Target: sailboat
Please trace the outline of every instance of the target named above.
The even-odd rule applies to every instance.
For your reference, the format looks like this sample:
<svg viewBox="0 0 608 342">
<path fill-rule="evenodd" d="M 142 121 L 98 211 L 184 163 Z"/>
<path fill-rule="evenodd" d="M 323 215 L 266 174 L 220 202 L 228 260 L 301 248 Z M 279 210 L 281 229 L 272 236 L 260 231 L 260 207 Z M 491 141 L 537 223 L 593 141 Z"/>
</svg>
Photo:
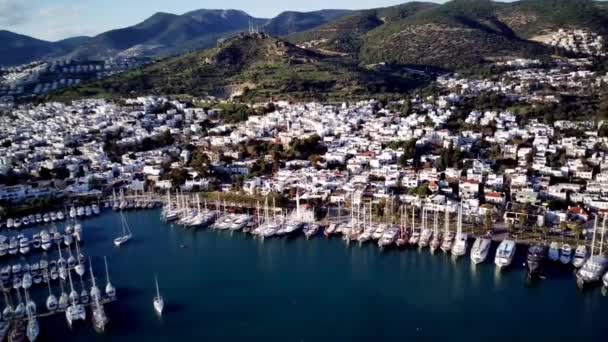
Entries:
<svg viewBox="0 0 608 342">
<path fill-rule="evenodd" d="M 462 232 L 462 205 L 460 205 L 458 213 L 457 231 L 455 241 L 452 248 L 451 252 L 453 256 L 458 257 L 462 256 L 466 254 L 467 248 L 467 241 L 468 237 L 467 234 Z"/>
<path fill-rule="evenodd" d="M 420 237 L 420 232 L 418 231 L 416 231 L 415 224 L 415 208 L 416 207 L 412 206 L 412 223 L 411 221 L 412 229 L 412 233 L 409 239 L 409 244 L 412 246 L 417 245 L 419 241 Z"/>
<path fill-rule="evenodd" d="M 92 301 L 92 318 L 95 330 L 99 332 L 103 332 L 109 320 L 105 313 L 101 299 L 100 291 L 96 284 L 95 279 L 93 272 L 92 264 L 89 259 L 90 274 L 92 283 L 92 287 L 90 292 Z"/>
<path fill-rule="evenodd" d="M 164 300 L 162 296 L 160 295 L 157 277 L 155 275 L 156 295 L 153 300 L 153 304 L 154 308 L 158 315 L 162 315 L 162 314 L 164 307 Z"/>
<path fill-rule="evenodd" d="M 52 292 L 50 284 L 50 279 L 48 275 L 47 276 L 47 283 L 49 294 L 47 298 L 46 303 L 47 310 L 51 312 L 56 310 L 58 306 L 58 303 L 57 298 Z"/>
<path fill-rule="evenodd" d="M 122 232 L 122 236 L 118 237 L 114 239 L 114 243 L 117 247 L 127 242 L 131 239 L 132 235 L 126 220 L 124 216 L 121 211 L 120 217 L 121 215 Z"/>
<path fill-rule="evenodd" d="M 71 290 L 70 297 L 72 303 L 66 310 L 65 315 L 69 326 L 72 327 L 74 323 L 74 321 L 78 320 L 82 320 L 82 321 L 86 320 L 86 313 L 84 305 L 77 303 L 75 296 L 72 296 L 73 292 L 77 294 L 74 289 L 71 274 L 69 271 L 68 276 Z"/>
<path fill-rule="evenodd" d="M 419 247 L 424 248 L 429 246 L 430 240 L 432 237 L 433 232 L 429 227 L 428 229 L 427 220 L 427 208 L 423 206 L 422 213 L 422 222 L 421 235 L 418 243 Z"/>
<path fill-rule="evenodd" d="M 5 321 L 9 321 L 13 318 L 14 314 L 14 310 L 11 302 L 9 296 L 9 292 L 1 283 L 2 288 L 2 292 L 4 296 L 5 303 L 5 307 L 2 312 L 2 317 L 3 317 Z"/>
<path fill-rule="evenodd" d="M 593 237 L 591 245 L 591 256 L 577 272 L 576 275 L 577 281 L 577 285 L 581 288 L 588 284 L 591 284 L 602 281 L 602 277 L 607 270 L 608 272 L 608 258 L 603 253 L 603 247 L 606 222 L 607 218 L 605 214 L 602 223 L 599 245 L 599 250 L 596 255 L 596 234 L 598 236 L 597 215 L 595 219 Z"/>
<path fill-rule="evenodd" d="M 40 331 L 39 325 L 35 315 L 35 312 L 29 304 L 30 301 L 29 296 L 27 291 L 25 291 L 26 302 L 28 302 L 28 305 L 26 305 L 27 320 L 26 335 L 30 342 L 34 342 L 38 336 Z"/>
<path fill-rule="evenodd" d="M 77 263 L 74 267 L 75 272 L 80 276 L 82 277 L 84 275 L 85 271 L 85 267 L 82 261 L 81 254 L 78 245 L 78 243 L 74 244 L 76 245 Z"/>
<path fill-rule="evenodd" d="M 57 306 L 59 310 L 63 310 L 67 308 L 69 304 L 69 299 L 68 295 L 65 291 L 63 284 L 63 280 L 59 280 L 61 292 L 60 298 L 59 296 L 58 306 Z"/>
<path fill-rule="evenodd" d="M 430 243 L 430 247 L 431 253 L 435 253 L 435 252 L 441 245 L 441 237 L 438 224 L 438 214 L 436 210 L 434 216 L 433 230 L 433 234 L 432 239 Z"/>
<path fill-rule="evenodd" d="M 104 255 L 104 261 L 106 273 L 106 277 L 107 283 L 105 289 L 106 295 L 112 299 L 116 297 L 116 291 L 112 284 L 111 285 L 110 279 L 107 261 L 106 257 Z"/>
<path fill-rule="evenodd" d="M 446 202 L 445 213 L 444 229 L 445 229 L 443 236 L 443 241 L 440 248 L 444 253 L 448 253 L 451 250 L 454 238 L 454 234 L 449 230 L 449 208 L 447 204 Z"/>
</svg>

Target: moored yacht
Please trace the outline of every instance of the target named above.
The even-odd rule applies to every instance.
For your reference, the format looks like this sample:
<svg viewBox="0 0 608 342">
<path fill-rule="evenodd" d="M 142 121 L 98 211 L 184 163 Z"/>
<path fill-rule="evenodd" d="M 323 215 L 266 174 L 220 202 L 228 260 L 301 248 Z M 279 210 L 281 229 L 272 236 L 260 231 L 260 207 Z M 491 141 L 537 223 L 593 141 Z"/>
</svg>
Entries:
<svg viewBox="0 0 608 342">
<path fill-rule="evenodd" d="M 46 251 L 47 249 L 48 251 L 51 247 L 51 237 L 48 231 L 44 229 L 40 233 L 41 244 L 41 248 Z"/>
<path fill-rule="evenodd" d="M 570 264 L 570 263 L 572 259 L 572 247 L 568 244 L 563 243 L 561 247 L 560 252 L 560 262 L 565 265 Z"/>
<path fill-rule="evenodd" d="M 577 280 L 577 285 L 581 288 L 588 284 L 596 283 L 602 280 L 602 276 L 608 271 L 608 258 L 603 254 L 603 250 L 606 221 L 606 215 L 603 219 L 599 241 L 599 246 L 596 247 L 596 237 L 598 233 L 597 221 L 598 217 L 596 217 L 594 225 L 593 238 L 591 244 L 591 256 L 577 272 L 576 274 Z"/>
<path fill-rule="evenodd" d="M 20 253 L 25 255 L 25 254 L 29 253 L 30 249 L 30 243 L 29 238 L 23 235 L 22 234 L 19 240 L 19 251 Z"/>
<path fill-rule="evenodd" d="M 516 244 L 514 240 L 505 239 L 500 243 L 496 252 L 495 259 L 495 264 L 500 269 L 508 267 L 511 263 L 514 257 L 516 249 Z"/>
<path fill-rule="evenodd" d="M 528 272 L 528 276 L 532 277 L 536 275 L 539 275 L 542 271 L 543 262 L 546 256 L 547 252 L 547 248 L 545 245 L 538 243 L 533 245 L 529 247 L 527 257 L 527 262 L 526 264 Z"/>
<path fill-rule="evenodd" d="M 320 225 L 318 224 L 307 224 L 304 228 L 304 233 L 306 238 L 309 239 L 313 237 L 318 233 L 320 229 Z"/>
<path fill-rule="evenodd" d="M 556 242 L 551 242 L 548 253 L 548 256 L 549 260 L 554 261 L 558 261 L 560 257 L 560 251 L 559 244 Z"/>
<path fill-rule="evenodd" d="M 9 238 L 9 247 L 8 251 L 10 255 L 16 255 L 19 251 L 19 243 L 18 239 L 13 236 Z"/>
<path fill-rule="evenodd" d="M 420 238 L 418 244 L 420 248 L 428 247 L 433 234 L 433 231 L 427 227 L 426 208 L 423 208 L 422 213 L 422 219 L 421 233 Z"/>
<path fill-rule="evenodd" d="M 443 252 L 448 253 L 450 252 L 454 241 L 454 234 L 452 231 L 448 231 L 448 232 L 444 234 L 442 243 L 440 248 Z"/>
<path fill-rule="evenodd" d="M 477 237 L 473 245 L 471 250 L 470 257 L 473 263 L 477 264 L 481 263 L 485 261 L 488 255 L 490 249 L 491 243 L 491 239 L 486 237 Z"/>
<path fill-rule="evenodd" d="M 583 287 L 586 285 L 590 285 L 601 281 L 603 276 L 608 270 L 608 260 L 605 256 L 597 255 L 592 255 L 585 263 L 576 273 L 577 283 L 578 287 Z"/>
<path fill-rule="evenodd" d="M 451 250 L 451 254 L 456 257 L 462 256 L 466 254 L 468 242 L 468 238 L 467 234 L 462 232 L 462 205 L 459 208 L 458 214 L 457 231 L 453 245 Z"/>
<path fill-rule="evenodd" d="M 588 258 L 589 257 L 589 253 L 588 249 L 586 245 L 578 245 L 575 251 L 574 258 L 573 256 L 572 262 L 574 266 L 574 267 L 578 268 L 582 267 Z"/>
<path fill-rule="evenodd" d="M 436 250 L 441 246 L 442 242 L 442 238 L 438 225 L 438 215 L 437 211 L 435 211 L 433 227 L 433 235 L 430 243 L 430 247 L 431 253 L 435 253 Z M 445 216 L 445 219 L 447 223 L 448 217 L 449 216 Z"/>
<path fill-rule="evenodd" d="M 2 235 L 0 235 L 0 256 L 4 256 L 4 255 L 8 254 L 9 250 L 9 244 L 7 243 L 8 239 L 6 236 Z"/>
<path fill-rule="evenodd" d="M 378 245 L 380 248 L 384 248 L 389 246 L 395 242 L 397 238 L 399 231 L 399 229 L 395 227 L 388 228 L 378 241 Z"/>
</svg>

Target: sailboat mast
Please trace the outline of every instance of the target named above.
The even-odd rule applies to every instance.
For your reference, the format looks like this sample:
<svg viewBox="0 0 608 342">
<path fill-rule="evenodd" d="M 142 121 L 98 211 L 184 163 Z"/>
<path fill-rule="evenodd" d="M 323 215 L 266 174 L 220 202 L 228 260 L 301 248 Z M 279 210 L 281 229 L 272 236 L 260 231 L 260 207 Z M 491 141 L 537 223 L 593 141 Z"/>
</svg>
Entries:
<svg viewBox="0 0 608 342">
<path fill-rule="evenodd" d="M 606 221 L 606 215 L 604 214 L 602 225 L 602 230 L 600 238 L 600 248 L 599 255 L 602 256 L 603 256 L 603 249 L 604 237 Z"/>
<path fill-rule="evenodd" d="M 444 221 L 445 219 L 444 225 L 446 235 L 449 231 L 449 212 L 447 202 L 446 205 L 445 210 L 445 214 Z"/>
<path fill-rule="evenodd" d="M 106 256 L 104 256 L 104 262 L 106 274 L 106 277 L 107 283 L 110 283 L 110 279 L 108 265 Z"/>
<path fill-rule="evenodd" d="M 597 229 L 597 220 L 598 218 L 596 214 L 594 222 L 594 230 L 591 247 L 591 256 L 595 255 L 594 254 L 595 244 Z"/>
</svg>

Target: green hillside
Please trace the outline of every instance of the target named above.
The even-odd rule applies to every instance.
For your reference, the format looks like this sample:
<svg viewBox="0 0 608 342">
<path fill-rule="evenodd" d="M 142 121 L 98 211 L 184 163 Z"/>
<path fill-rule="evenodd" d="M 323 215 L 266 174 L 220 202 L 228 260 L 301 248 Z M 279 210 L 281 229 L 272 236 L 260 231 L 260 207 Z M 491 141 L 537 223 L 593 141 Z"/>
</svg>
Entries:
<svg viewBox="0 0 608 342">
<path fill-rule="evenodd" d="M 170 95 L 186 94 L 196 96 L 212 95 L 225 97 L 236 96 L 246 99 L 261 100 L 276 97 L 284 98 L 325 100 L 337 98 L 367 97 L 371 94 L 390 94 L 403 93 L 428 81 L 426 78 L 384 69 L 367 69 L 342 58 L 330 57 L 297 47 L 287 42 L 263 34 L 243 35 L 225 41 L 214 48 L 168 59 L 145 68 L 112 78 L 70 89 L 52 95 L 49 99 L 62 100 L 92 96 L 127 96 L 149 94 Z"/>
</svg>

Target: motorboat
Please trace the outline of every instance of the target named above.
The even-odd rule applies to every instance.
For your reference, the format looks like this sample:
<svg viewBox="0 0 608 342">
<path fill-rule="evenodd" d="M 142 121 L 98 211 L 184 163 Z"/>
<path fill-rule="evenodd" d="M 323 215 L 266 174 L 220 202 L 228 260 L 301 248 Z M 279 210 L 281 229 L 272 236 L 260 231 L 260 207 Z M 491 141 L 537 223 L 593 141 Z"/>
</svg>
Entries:
<svg viewBox="0 0 608 342">
<path fill-rule="evenodd" d="M 25 255 L 25 254 L 29 253 L 30 249 L 30 243 L 29 238 L 28 238 L 25 236 L 21 236 L 21 237 L 19 240 L 19 251 L 20 253 Z"/>
<path fill-rule="evenodd" d="M 32 246 L 37 249 L 40 249 L 42 244 L 40 233 L 37 233 L 33 235 L 32 240 Z"/>
<path fill-rule="evenodd" d="M 19 251 L 19 240 L 13 236 L 9 238 L 9 247 L 8 251 L 10 255 L 16 255 Z"/>
<path fill-rule="evenodd" d="M 516 248 L 516 244 L 514 240 L 504 239 L 499 245 L 496 252 L 495 259 L 495 265 L 500 269 L 508 267 L 511 263 L 515 255 Z"/>
<path fill-rule="evenodd" d="M 580 269 L 576 272 L 577 284 L 581 287 L 602 281 L 602 278 L 608 270 L 608 260 L 605 256 L 599 255 L 593 255 L 588 259 Z"/>
<path fill-rule="evenodd" d="M 548 253 L 548 256 L 549 260 L 554 261 L 554 262 L 559 260 L 560 256 L 560 251 L 559 244 L 556 242 L 551 242 Z"/>
<path fill-rule="evenodd" d="M 0 235 L 0 256 L 3 256 L 9 253 L 9 248 L 8 239 L 6 236 L 2 235 Z"/>
<path fill-rule="evenodd" d="M 372 235 L 372 239 L 377 240 L 381 238 L 384 233 L 386 226 L 382 224 L 379 224 L 374 231 Z"/>
<path fill-rule="evenodd" d="M 378 241 L 378 245 L 380 248 L 384 248 L 389 246 L 395 242 L 397 238 L 399 231 L 400 230 L 396 227 L 392 227 L 388 229 L 387 229 Z"/>
<path fill-rule="evenodd" d="M 572 247 L 568 244 L 563 243 L 561 247 L 560 252 L 560 259 L 559 259 L 562 264 L 567 265 L 571 263 L 572 259 Z"/>
<path fill-rule="evenodd" d="M 537 275 L 539 275 L 542 271 L 543 262 L 547 254 L 547 247 L 542 244 L 534 244 L 528 248 L 527 259 L 526 267 L 527 265 L 528 275 L 531 277 Z"/>
<path fill-rule="evenodd" d="M 491 243 L 491 239 L 486 237 L 477 237 L 472 247 L 470 255 L 471 260 L 474 264 L 478 264 L 484 262 L 487 258 L 490 249 Z"/>
<path fill-rule="evenodd" d="M 43 230 L 40 232 L 41 248 L 46 251 L 50 249 L 52 244 L 51 237 L 48 231 L 47 230 Z"/>
<path fill-rule="evenodd" d="M 309 239 L 313 237 L 318 233 L 320 229 L 320 225 L 316 224 L 306 224 L 304 228 L 304 233 L 306 238 Z"/>
<path fill-rule="evenodd" d="M 575 253 L 572 262 L 574 266 L 574 267 L 578 268 L 582 267 L 588 258 L 589 256 L 589 251 L 586 245 L 578 245 L 575 251 Z"/>
</svg>

